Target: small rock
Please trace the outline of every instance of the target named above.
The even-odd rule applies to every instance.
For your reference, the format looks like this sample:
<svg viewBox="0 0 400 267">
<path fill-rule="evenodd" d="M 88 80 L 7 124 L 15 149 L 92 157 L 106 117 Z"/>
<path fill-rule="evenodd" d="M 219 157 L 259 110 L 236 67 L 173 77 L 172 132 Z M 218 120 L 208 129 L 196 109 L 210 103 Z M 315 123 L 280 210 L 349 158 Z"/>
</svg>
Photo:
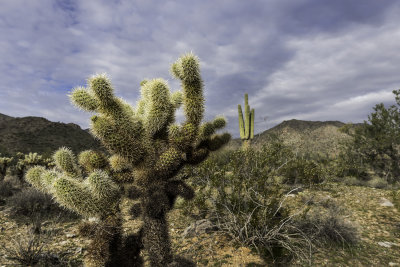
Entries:
<svg viewBox="0 0 400 267">
<path fill-rule="evenodd" d="M 42 226 L 47 226 L 51 224 L 51 222 L 49 221 L 44 221 L 42 224 Z"/>
<path fill-rule="evenodd" d="M 76 254 L 81 254 L 83 250 L 83 248 L 82 247 L 78 247 L 75 251 Z"/>
<path fill-rule="evenodd" d="M 391 242 L 383 241 L 385 242 L 378 242 L 378 245 L 388 248 L 391 248 L 393 246 L 398 246 L 398 244 Z"/>
<path fill-rule="evenodd" d="M 73 233 L 70 233 L 66 234 L 66 237 L 69 238 L 73 238 L 77 236 L 77 235 Z"/>
<path fill-rule="evenodd" d="M 201 219 L 203 220 L 199 220 L 193 223 L 188 227 L 184 230 L 183 235 L 184 238 L 196 236 L 204 233 L 208 233 L 218 229 L 219 228 L 212 224 L 212 222 L 206 219 Z"/>
<path fill-rule="evenodd" d="M 63 241 L 58 244 L 62 246 L 68 243 L 68 241 Z"/>
<path fill-rule="evenodd" d="M 393 203 L 391 203 L 388 199 L 384 198 L 381 198 L 381 202 L 380 205 L 383 206 L 388 207 L 392 207 L 394 206 Z"/>
<path fill-rule="evenodd" d="M 400 264 L 399 263 L 389 262 L 389 266 L 399 266 Z"/>
</svg>

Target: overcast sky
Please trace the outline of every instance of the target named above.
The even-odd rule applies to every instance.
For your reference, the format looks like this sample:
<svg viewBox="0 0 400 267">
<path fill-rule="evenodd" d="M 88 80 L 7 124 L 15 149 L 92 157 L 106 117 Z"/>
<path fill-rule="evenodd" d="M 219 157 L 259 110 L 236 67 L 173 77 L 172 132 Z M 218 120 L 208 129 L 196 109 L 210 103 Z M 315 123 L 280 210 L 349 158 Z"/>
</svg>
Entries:
<svg viewBox="0 0 400 267">
<path fill-rule="evenodd" d="M 256 122 L 255 133 L 261 132 L 285 120 L 338 120 L 344 122 L 363 122 L 373 110 L 374 105 L 382 102 L 388 106 L 395 103 L 392 90 L 400 88 L 400 1 L 394 0 L 190 0 L 173 1 L 130 0 L 0 0 L 0 113 L 16 117 L 41 116 L 53 121 L 72 122 L 88 129 L 90 114 L 79 110 L 70 104 L 67 94 L 76 86 L 86 86 L 86 79 L 93 74 L 106 72 L 110 77 L 117 94 L 133 105 L 140 98 L 139 83 L 145 78 L 165 78 L 173 91 L 180 89 L 180 85 L 169 73 L 170 65 L 182 54 L 192 51 L 200 58 L 201 71 L 205 86 L 206 110 L 205 119 L 209 120 L 218 115 L 225 115 L 228 120 L 227 130 L 237 138 L 238 134 L 237 104 L 244 104 L 244 93 L 248 93 L 251 108 L 255 108 Z M 183 118 L 180 111 L 178 121 Z"/>
</svg>

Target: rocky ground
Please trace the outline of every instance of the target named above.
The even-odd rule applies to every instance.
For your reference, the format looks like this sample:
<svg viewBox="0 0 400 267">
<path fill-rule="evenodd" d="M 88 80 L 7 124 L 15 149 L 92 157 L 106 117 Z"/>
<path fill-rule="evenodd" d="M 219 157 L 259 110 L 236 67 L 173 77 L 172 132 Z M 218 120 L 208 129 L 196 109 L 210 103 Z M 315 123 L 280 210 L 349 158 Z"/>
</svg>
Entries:
<svg viewBox="0 0 400 267">
<path fill-rule="evenodd" d="M 323 211 L 334 207 L 347 223 L 355 227 L 359 241 L 356 245 L 328 245 L 314 249 L 309 260 L 295 260 L 291 265 L 296 266 L 400 266 L 400 212 L 393 204 L 393 198 L 392 191 L 388 190 L 354 186 L 346 186 L 339 184 L 329 184 L 313 189 L 308 189 L 296 194 L 289 195 L 285 203 L 293 212 L 304 207 L 304 203 L 316 210 Z M 172 241 L 172 246 L 175 253 L 191 259 L 196 262 L 198 266 L 273 266 L 265 261 L 249 248 L 242 246 L 230 238 L 229 235 L 214 231 L 207 220 L 200 221 L 200 218 L 182 216 L 180 210 L 176 209 L 169 214 L 170 233 Z M 44 249 L 64 258 L 65 266 L 82 266 L 82 260 L 86 252 L 85 248 L 89 241 L 78 236 L 77 227 L 79 221 L 45 221 L 42 226 L 42 232 L 47 232 L 47 240 Z M 3 203 L 0 207 L 0 244 L 4 244 L 8 248 L 15 246 L 18 242 L 27 243 L 26 237 L 34 235 L 29 233 L 30 227 L 9 218 L 9 207 Z M 0 266 L 19 266 L 14 262 L 6 259 L 8 254 L 5 250 L 0 248 Z M 136 231 L 141 223 L 137 221 L 133 221 L 123 226 L 127 231 Z"/>
</svg>

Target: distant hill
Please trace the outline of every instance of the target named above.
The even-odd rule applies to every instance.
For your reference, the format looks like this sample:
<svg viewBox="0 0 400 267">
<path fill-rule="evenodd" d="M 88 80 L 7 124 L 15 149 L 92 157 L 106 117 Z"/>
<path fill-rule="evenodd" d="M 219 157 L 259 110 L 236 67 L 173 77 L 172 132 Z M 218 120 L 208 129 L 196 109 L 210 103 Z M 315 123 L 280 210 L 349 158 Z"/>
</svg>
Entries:
<svg viewBox="0 0 400 267">
<path fill-rule="evenodd" d="M 330 155 L 337 154 L 339 151 L 340 142 L 350 139 L 350 136 L 339 131 L 339 128 L 345 125 L 345 123 L 338 121 L 307 121 L 292 119 L 293 120 L 284 121 L 274 127 L 254 136 L 252 144 L 258 147 L 260 147 L 267 142 L 269 138 L 272 134 L 276 134 L 283 139 L 284 143 L 292 148 L 294 152 L 304 153 L 311 152 L 311 153 L 315 152 L 324 154 L 326 153 Z M 231 141 L 229 145 L 230 148 L 237 148 L 241 146 L 242 141 L 238 138 Z M 354 127 L 361 125 L 361 123 L 356 123 Z"/>
<path fill-rule="evenodd" d="M 66 146 L 72 149 L 75 153 L 87 149 L 99 149 L 105 151 L 100 142 L 93 138 L 88 129 L 84 130 L 77 125 L 72 123 L 67 124 L 58 122 L 52 122 L 44 118 L 38 117 L 31 117 L 15 118 L 0 113 L 0 153 L 5 154 L 13 154 L 17 152 L 37 152 L 41 154 L 49 155 L 62 146 Z M 293 151 L 302 153 L 307 152 L 315 152 L 332 155 L 338 153 L 340 142 L 350 138 L 347 134 L 339 132 L 338 129 L 346 124 L 339 121 L 306 121 L 293 119 L 293 120 L 284 121 L 274 127 L 256 135 L 252 143 L 255 147 L 260 147 L 268 141 L 272 134 L 276 134 L 282 138 L 284 143 L 292 147 Z M 242 141 L 238 138 L 230 141 L 226 149 L 235 149 L 241 147 Z M 355 128 L 361 123 L 354 124 Z"/>
<path fill-rule="evenodd" d="M 46 156 L 50 155 L 61 146 L 65 146 L 70 148 L 76 153 L 83 150 L 90 149 L 103 149 L 99 142 L 86 130 L 81 129 L 78 125 L 71 123 L 66 124 L 58 122 L 52 122 L 44 118 L 38 117 L 28 117 L 16 118 L 2 114 L 0 114 L 0 153 L 4 154 L 14 154 L 17 152 L 27 153 L 32 152 L 37 152 Z"/>
</svg>

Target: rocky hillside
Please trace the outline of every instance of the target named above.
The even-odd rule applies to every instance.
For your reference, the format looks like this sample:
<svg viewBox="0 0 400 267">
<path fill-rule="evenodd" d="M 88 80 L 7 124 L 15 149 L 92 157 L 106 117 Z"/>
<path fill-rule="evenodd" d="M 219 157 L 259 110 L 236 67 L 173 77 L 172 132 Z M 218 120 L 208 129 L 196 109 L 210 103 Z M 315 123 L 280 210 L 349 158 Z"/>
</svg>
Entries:
<svg viewBox="0 0 400 267">
<path fill-rule="evenodd" d="M 92 135 L 75 124 L 71 123 L 66 124 L 58 122 L 52 122 L 44 118 L 38 117 L 29 117 L 15 118 L 0 113 L 0 154 L 13 154 L 17 152 L 29 153 L 30 152 L 37 152 L 48 156 L 61 146 L 65 146 L 70 148 L 76 152 L 88 149 L 100 149 L 101 147 L 100 143 L 92 137 Z"/>
<path fill-rule="evenodd" d="M 307 121 L 292 119 L 293 120 L 284 121 L 276 126 L 256 135 L 252 143 L 256 146 L 261 146 L 268 141 L 269 138 L 274 134 L 276 134 L 284 140 L 284 143 L 292 147 L 295 152 L 317 152 L 332 155 L 338 153 L 341 141 L 342 142 L 350 138 L 348 135 L 340 132 L 338 129 L 346 124 L 339 121 Z M 230 144 L 230 148 L 238 148 L 241 144 L 241 139 L 233 139 Z M 353 124 L 357 126 L 361 124 Z"/>
</svg>

